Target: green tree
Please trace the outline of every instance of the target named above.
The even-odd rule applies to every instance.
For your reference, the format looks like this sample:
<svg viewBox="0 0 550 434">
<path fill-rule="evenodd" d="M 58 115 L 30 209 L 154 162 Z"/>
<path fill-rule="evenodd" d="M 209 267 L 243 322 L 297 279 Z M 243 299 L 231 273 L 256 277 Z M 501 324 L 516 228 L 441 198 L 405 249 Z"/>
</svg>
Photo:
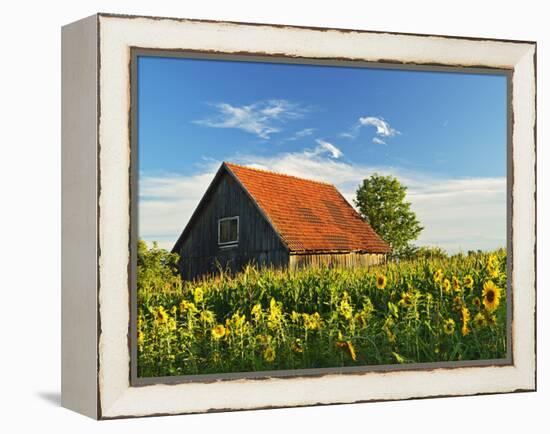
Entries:
<svg viewBox="0 0 550 434">
<path fill-rule="evenodd" d="M 178 264 L 179 256 L 158 247 L 157 242 L 153 243 L 152 248 L 148 248 L 146 243 L 139 239 L 137 253 L 137 284 L 138 290 L 157 292 L 177 290 L 181 290 L 182 284 L 178 269 Z"/>
<path fill-rule="evenodd" d="M 376 173 L 364 180 L 357 190 L 355 202 L 361 215 L 384 240 L 389 243 L 392 249 L 392 254 L 398 257 L 411 252 L 415 248 L 411 244 L 419 235 L 423 229 L 415 214 L 410 208 L 411 204 L 405 201 L 406 189 L 394 176 L 384 176 Z"/>
<path fill-rule="evenodd" d="M 447 254 L 442 248 L 435 246 L 422 246 L 417 249 L 414 253 L 414 257 L 417 259 L 424 259 L 428 260 L 441 259 L 449 258 Z"/>
</svg>

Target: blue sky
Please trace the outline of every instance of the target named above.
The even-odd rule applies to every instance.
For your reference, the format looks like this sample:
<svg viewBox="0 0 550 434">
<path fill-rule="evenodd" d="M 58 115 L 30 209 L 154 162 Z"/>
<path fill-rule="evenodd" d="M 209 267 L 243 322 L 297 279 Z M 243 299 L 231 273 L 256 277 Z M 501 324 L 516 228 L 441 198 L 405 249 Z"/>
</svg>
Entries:
<svg viewBox="0 0 550 434">
<path fill-rule="evenodd" d="M 220 163 L 225 160 L 330 182 L 336 185 L 351 202 L 359 181 L 375 171 L 395 175 L 410 189 L 408 197 L 426 229 L 417 243 L 440 246 L 452 252 L 477 248 L 493 248 L 505 245 L 506 105 L 506 79 L 504 75 L 472 74 L 365 68 L 335 67 L 151 57 L 140 57 L 138 63 L 139 168 L 140 176 L 140 235 L 148 241 L 156 240 L 168 248 L 175 241 Z"/>
</svg>

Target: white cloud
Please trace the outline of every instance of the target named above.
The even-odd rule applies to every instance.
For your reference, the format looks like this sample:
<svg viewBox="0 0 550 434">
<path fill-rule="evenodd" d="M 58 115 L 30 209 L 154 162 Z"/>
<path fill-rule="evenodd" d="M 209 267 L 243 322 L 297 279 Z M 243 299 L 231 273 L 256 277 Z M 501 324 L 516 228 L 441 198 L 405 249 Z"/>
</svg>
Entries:
<svg viewBox="0 0 550 434">
<path fill-rule="evenodd" d="M 291 136 L 283 140 L 284 141 L 295 141 L 299 139 L 301 139 L 308 136 L 310 136 L 317 130 L 314 128 L 306 128 L 296 132 Z"/>
<path fill-rule="evenodd" d="M 378 144 L 386 145 L 386 142 L 383 140 L 377 137 L 374 137 L 372 140 L 373 143 Z"/>
<path fill-rule="evenodd" d="M 362 126 L 374 126 L 376 129 L 376 134 L 385 137 L 390 137 L 394 136 L 400 132 L 391 127 L 389 123 L 382 118 L 378 117 L 367 116 L 365 117 L 359 117 L 359 124 Z"/>
<path fill-rule="evenodd" d="M 351 131 L 341 133 L 340 136 L 346 138 L 357 138 L 362 127 L 375 126 L 375 133 L 377 137 L 373 137 L 373 142 L 379 144 L 387 144 L 382 138 L 388 138 L 402 133 L 392 127 L 387 121 L 380 117 L 370 116 L 359 117 L 357 123 L 349 130 Z"/>
<path fill-rule="evenodd" d="M 353 132 L 344 132 L 339 134 L 340 137 L 347 138 L 354 138 L 357 136 L 357 132 L 355 128 L 351 131 Z"/>
<path fill-rule="evenodd" d="M 261 138 L 265 139 L 269 139 L 271 134 L 276 133 L 281 131 L 281 124 L 288 120 L 295 119 L 302 117 L 307 110 L 294 103 L 282 99 L 274 100 L 259 101 L 249 105 L 239 106 L 234 106 L 226 102 L 213 104 L 218 113 L 211 117 L 205 119 L 193 121 L 193 123 L 209 127 L 218 128 L 231 128 L 238 129 L 256 135 Z"/>
<path fill-rule="evenodd" d="M 332 158 L 337 159 L 343 156 L 343 154 L 341 150 L 331 143 L 320 139 L 317 139 L 318 146 L 314 150 L 312 155 L 316 156 L 328 153 Z"/>
<path fill-rule="evenodd" d="M 313 132 L 317 129 L 313 128 L 306 128 L 295 133 L 296 137 L 303 137 L 308 136 L 313 134 Z"/>
<path fill-rule="evenodd" d="M 375 173 L 395 176 L 408 187 L 407 197 L 422 224 L 425 228 L 417 242 L 420 245 L 437 245 L 451 252 L 504 247 L 506 237 L 506 178 L 462 178 L 440 177 L 393 167 L 354 165 L 339 159 L 342 154 L 340 150 L 330 143 L 319 140 L 317 148 L 296 152 L 282 153 L 268 157 L 253 155 L 241 155 L 230 160 L 237 163 L 334 184 L 351 204 L 360 181 Z M 143 176 L 140 180 L 140 235 L 147 240 L 159 240 L 170 246 L 175 242 L 207 188 L 221 162 L 213 161 L 199 174 L 190 176 L 170 175 L 153 177 Z"/>
</svg>

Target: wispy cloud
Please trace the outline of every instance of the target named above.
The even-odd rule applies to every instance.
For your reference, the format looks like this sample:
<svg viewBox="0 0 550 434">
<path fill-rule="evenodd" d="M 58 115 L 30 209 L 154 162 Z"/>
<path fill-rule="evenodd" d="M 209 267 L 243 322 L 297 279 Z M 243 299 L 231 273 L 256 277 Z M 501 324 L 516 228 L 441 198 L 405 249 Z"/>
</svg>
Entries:
<svg viewBox="0 0 550 434">
<path fill-rule="evenodd" d="M 316 141 L 318 145 L 312 152 L 304 151 L 307 155 L 316 156 L 327 154 L 333 159 L 337 159 L 343 156 L 343 154 L 341 150 L 331 143 L 318 138 Z"/>
<path fill-rule="evenodd" d="M 339 189 L 349 202 L 353 203 L 357 187 L 363 180 L 374 173 L 395 176 L 408 187 L 407 196 L 425 229 L 418 241 L 418 245 L 437 245 L 450 252 L 465 251 L 471 249 L 491 249 L 504 246 L 506 234 L 506 178 L 456 178 L 440 177 L 420 172 L 415 172 L 393 167 L 379 166 L 355 165 L 341 159 L 342 153 L 335 145 L 319 139 L 315 148 L 295 152 L 281 153 L 272 156 L 242 155 L 228 159 L 237 163 L 259 168 L 332 183 Z M 189 176 L 169 174 L 155 177 L 141 176 L 140 181 L 140 235 L 147 241 L 160 240 L 163 247 L 171 248 L 206 190 L 221 162 L 211 160 L 198 174 Z"/>
<path fill-rule="evenodd" d="M 383 140 L 377 137 L 374 137 L 372 140 L 373 143 L 377 144 L 386 145 L 387 143 Z"/>
<path fill-rule="evenodd" d="M 218 113 L 205 119 L 192 121 L 196 124 L 214 128 L 229 128 L 238 129 L 255 135 L 263 139 L 269 139 L 271 134 L 282 131 L 282 126 L 286 121 L 303 117 L 308 110 L 296 103 L 281 99 L 273 99 L 271 100 L 259 101 L 249 105 L 237 106 L 232 105 L 226 102 L 211 104 Z"/>
<path fill-rule="evenodd" d="M 359 124 L 362 126 L 374 126 L 376 129 L 376 134 L 383 137 L 390 137 L 394 136 L 400 132 L 391 127 L 389 123 L 380 117 L 367 116 L 359 118 Z"/>
<path fill-rule="evenodd" d="M 356 128 L 353 128 L 355 129 L 351 131 L 353 132 L 343 132 L 339 134 L 340 137 L 347 138 L 354 138 L 356 137 L 358 132 Z"/>
<path fill-rule="evenodd" d="M 401 134 L 401 133 L 390 125 L 390 123 L 381 117 L 371 116 L 363 116 L 365 117 L 360 117 L 353 127 L 348 131 L 340 134 L 341 137 L 352 139 L 357 137 L 359 135 L 361 128 L 370 126 L 375 127 L 375 137 L 372 138 L 373 143 L 380 144 L 387 144 L 385 139 Z"/>
<path fill-rule="evenodd" d="M 297 131 L 292 135 L 291 136 L 284 139 L 282 140 L 285 141 L 295 141 L 312 135 L 316 130 L 315 128 L 306 128 L 301 130 Z"/>
</svg>

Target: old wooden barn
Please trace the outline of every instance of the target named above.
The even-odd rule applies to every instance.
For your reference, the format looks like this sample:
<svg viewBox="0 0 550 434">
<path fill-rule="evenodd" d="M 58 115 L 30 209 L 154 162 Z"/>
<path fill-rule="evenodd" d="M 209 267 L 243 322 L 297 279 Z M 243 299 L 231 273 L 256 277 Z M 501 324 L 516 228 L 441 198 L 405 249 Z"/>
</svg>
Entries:
<svg viewBox="0 0 550 434">
<path fill-rule="evenodd" d="M 249 263 L 260 266 L 299 268 L 322 265 L 344 267 L 367 266 L 383 262 L 390 248 L 361 217 L 333 185 L 329 184 L 237 165 L 225 162 L 221 166 L 175 245 L 172 251 L 180 255 L 180 270 L 184 280 L 191 280 L 204 275 L 214 274 L 221 268 L 235 273 Z"/>
</svg>

